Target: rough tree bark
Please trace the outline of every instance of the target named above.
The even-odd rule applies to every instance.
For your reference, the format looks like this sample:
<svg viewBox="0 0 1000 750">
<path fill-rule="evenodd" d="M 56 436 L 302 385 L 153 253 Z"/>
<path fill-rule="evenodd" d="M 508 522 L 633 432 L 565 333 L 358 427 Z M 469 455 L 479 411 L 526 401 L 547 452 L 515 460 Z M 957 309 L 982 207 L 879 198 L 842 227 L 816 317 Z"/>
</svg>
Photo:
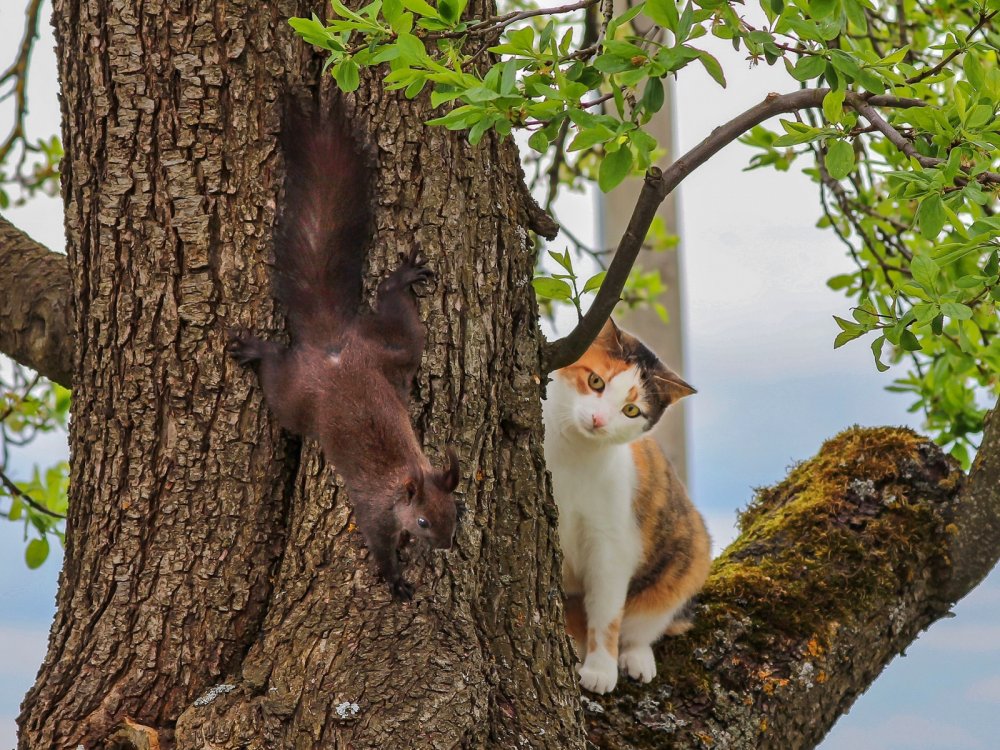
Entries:
<svg viewBox="0 0 1000 750">
<path fill-rule="evenodd" d="M 409 574 L 419 587 L 415 602 L 400 606 L 373 577 L 345 499 L 315 451 L 283 439 L 262 407 L 255 378 L 224 357 L 226 329 L 241 325 L 279 337 L 283 327 L 271 301 L 267 260 L 282 171 L 275 143 L 285 93 L 318 87 L 320 61 L 292 35 L 285 18 L 322 10 L 323 2 L 195 2 L 56 0 L 55 10 L 66 154 L 63 182 L 76 329 L 70 514 L 65 561 L 47 659 L 19 717 L 21 748 L 99 747 L 123 717 L 159 733 L 160 747 L 244 746 L 427 747 L 451 744 L 539 747 L 580 746 L 584 735 L 566 639 L 550 637 L 561 616 L 554 534 L 540 451 L 539 335 L 530 277 L 533 263 L 516 149 L 489 139 L 475 149 L 455 135 L 423 128 L 426 109 L 367 83 L 347 105 L 377 174 L 377 235 L 369 256 L 374 277 L 417 238 L 439 279 L 422 306 L 429 323 L 428 348 L 416 390 L 414 416 L 432 452 L 453 443 L 461 455 L 468 514 L 456 550 L 445 557 L 411 549 Z M 220 683 L 238 687 L 212 702 L 195 700 Z M 358 712 L 335 712 L 341 702 L 358 705 Z"/>
<path fill-rule="evenodd" d="M 372 574 L 345 498 L 313 446 L 290 441 L 275 428 L 262 405 L 255 379 L 223 356 L 226 330 L 237 325 L 280 338 L 285 327 L 271 300 L 267 260 L 283 171 L 275 144 L 284 94 L 319 90 L 319 61 L 291 35 L 282 19 L 320 9 L 322 3 L 191 0 L 55 0 L 66 154 L 63 172 L 75 345 L 72 363 L 53 355 L 74 386 L 71 497 L 66 553 L 48 655 L 19 717 L 21 750 L 112 747 L 209 748 L 583 748 L 585 727 L 561 619 L 554 518 L 540 453 L 540 341 L 530 280 L 533 260 L 524 228 L 541 218 L 524 202 L 515 150 L 488 138 L 474 149 L 458 136 L 421 127 L 426 106 L 386 94 L 371 80 L 346 102 L 377 179 L 376 236 L 369 253 L 372 279 L 418 239 L 439 279 L 420 306 L 429 324 L 428 348 L 415 390 L 413 416 L 432 454 L 453 443 L 462 458 L 466 514 L 455 551 L 438 555 L 411 548 L 408 574 L 420 587 L 413 604 L 394 603 Z M 953 466 L 921 438 L 893 431 L 848 433 L 760 500 L 744 521 L 744 534 L 715 567 L 694 632 L 661 647 L 661 677 L 648 691 L 625 687 L 590 720 L 591 739 L 606 747 L 808 747 L 912 636 L 987 573 L 1000 549 L 997 419 L 992 421 L 966 490 Z M 57 322 L 59 278 L 38 290 L 54 301 L 29 314 Z M 32 339 L 0 338 L 0 347 L 33 358 Z M 6 329 L 23 314 L 0 307 Z"/>
</svg>

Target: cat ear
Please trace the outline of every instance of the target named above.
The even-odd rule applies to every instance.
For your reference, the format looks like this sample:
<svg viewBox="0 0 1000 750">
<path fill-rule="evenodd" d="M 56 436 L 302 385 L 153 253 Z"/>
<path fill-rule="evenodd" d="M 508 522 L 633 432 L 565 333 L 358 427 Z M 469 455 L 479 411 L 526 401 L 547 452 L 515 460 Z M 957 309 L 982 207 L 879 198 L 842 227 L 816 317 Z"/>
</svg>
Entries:
<svg viewBox="0 0 1000 750">
<path fill-rule="evenodd" d="M 594 343 L 602 346 L 605 350 L 615 352 L 621 351 L 622 347 L 621 331 L 610 316 L 595 339 Z"/>
<path fill-rule="evenodd" d="M 457 455 L 453 448 L 449 447 L 447 451 L 449 462 L 448 468 L 437 473 L 436 482 L 439 488 L 446 492 L 452 492 L 457 488 L 459 481 L 459 464 Z"/>
<path fill-rule="evenodd" d="M 686 382 L 678 375 L 667 367 L 662 365 L 656 371 L 654 376 L 657 387 L 669 403 L 673 403 L 685 397 L 697 393 L 696 389 Z"/>
</svg>

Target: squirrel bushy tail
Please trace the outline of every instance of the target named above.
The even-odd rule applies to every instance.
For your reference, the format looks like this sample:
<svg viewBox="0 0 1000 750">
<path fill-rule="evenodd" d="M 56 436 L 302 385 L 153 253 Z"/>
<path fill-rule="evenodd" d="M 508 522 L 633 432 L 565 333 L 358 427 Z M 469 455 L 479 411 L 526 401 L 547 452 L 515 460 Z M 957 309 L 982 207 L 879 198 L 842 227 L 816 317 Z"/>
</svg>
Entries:
<svg viewBox="0 0 1000 750">
<path fill-rule="evenodd" d="M 283 205 L 275 240 L 275 294 L 287 309 L 293 336 L 300 343 L 322 345 L 335 339 L 357 314 L 361 300 L 365 247 L 371 231 L 370 193 L 367 172 L 348 127 L 340 116 L 332 113 L 322 117 L 305 114 L 295 106 L 289 106 L 281 140 L 286 172 Z"/>
</svg>

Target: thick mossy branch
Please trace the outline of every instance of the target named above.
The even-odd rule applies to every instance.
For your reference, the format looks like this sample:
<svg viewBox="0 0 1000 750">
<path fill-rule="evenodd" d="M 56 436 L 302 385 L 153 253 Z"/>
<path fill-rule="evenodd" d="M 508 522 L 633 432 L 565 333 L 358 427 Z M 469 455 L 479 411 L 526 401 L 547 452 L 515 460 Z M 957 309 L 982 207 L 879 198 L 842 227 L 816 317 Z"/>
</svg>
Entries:
<svg viewBox="0 0 1000 750">
<path fill-rule="evenodd" d="M 964 473 L 934 443 L 906 429 L 852 429 L 826 442 L 816 457 L 798 466 L 777 486 L 760 491 L 740 519 L 740 537 L 717 559 L 697 609 L 695 628 L 684 636 L 662 642 L 657 650 L 659 676 L 651 686 L 636 687 L 632 682 L 598 705 L 588 701 L 591 739 L 600 748 L 812 748 L 890 660 L 950 606 L 941 596 L 951 575 L 949 550 L 955 530 L 956 498 L 964 482 Z"/>
</svg>

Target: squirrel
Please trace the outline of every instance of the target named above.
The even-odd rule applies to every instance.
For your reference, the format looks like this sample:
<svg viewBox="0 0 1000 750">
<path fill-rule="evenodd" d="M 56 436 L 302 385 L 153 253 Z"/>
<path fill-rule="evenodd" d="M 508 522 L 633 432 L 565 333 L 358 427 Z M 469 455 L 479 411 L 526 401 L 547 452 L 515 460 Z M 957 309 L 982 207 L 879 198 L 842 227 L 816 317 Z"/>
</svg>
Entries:
<svg viewBox="0 0 1000 750">
<path fill-rule="evenodd" d="M 408 407 L 411 385 L 425 345 L 425 329 L 419 317 L 413 287 L 434 276 L 416 249 L 377 286 L 374 309 L 363 301 L 363 269 L 372 220 L 368 174 L 345 123 L 338 117 L 310 116 L 291 106 L 280 137 L 286 171 L 283 206 L 275 236 L 274 294 L 287 312 L 293 343 L 289 348 L 238 331 L 231 334 L 227 349 L 234 359 L 256 369 L 269 407 L 284 430 L 316 439 L 346 484 L 358 525 L 378 570 L 396 599 L 411 600 L 414 587 L 404 579 L 397 550 L 405 535 L 427 541 L 436 549 L 451 549 L 459 511 L 453 493 L 459 482 L 458 459 L 450 447 L 448 468 L 436 471 L 423 453 L 410 421 Z"/>
</svg>

